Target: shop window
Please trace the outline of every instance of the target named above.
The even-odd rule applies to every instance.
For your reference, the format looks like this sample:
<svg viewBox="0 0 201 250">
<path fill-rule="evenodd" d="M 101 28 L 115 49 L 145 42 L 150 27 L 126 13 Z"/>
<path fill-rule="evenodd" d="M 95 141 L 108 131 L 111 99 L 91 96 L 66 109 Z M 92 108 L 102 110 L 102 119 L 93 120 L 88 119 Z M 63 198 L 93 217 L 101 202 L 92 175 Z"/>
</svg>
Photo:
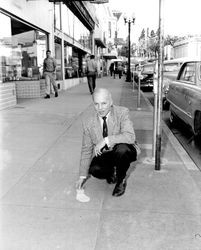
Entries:
<svg viewBox="0 0 201 250">
<path fill-rule="evenodd" d="M 81 50 L 76 49 L 76 48 L 71 46 L 65 42 L 64 43 L 64 63 L 65 75 L 65 79 L 80 77 L 82 77 L 86 75 L 86 57 Z"/>
<path fill-rule="evenodd" d="M 17 20 L 6 16 L 4 14 L 0 14 L 0 22 L 5 24 L 1 27 L 0 36 L 0 45 L 1 49 L 0 58 L 0 82 L 31 80 L 39 80 L 42 76 L 42 71 L 43 59 L 45 58 L 45 54 L 47 46 L 47 38 L 46 34 L 34 29 L 28 25 Z"/>
<path fill-rule="evenodd" d="M 55 59 L 57 64 L 56 71 L 56 80 L 62 80 L 62 69 L 61 65 L 63 64 L 61 64 L 62 58 L 61 60 L 62 50 L 61 43 L 61 39 L 57 37 L 56 36 L 54 40 L 55 42 Z"/>
<path fill-rule="evenodd" d="M 72 78 L 74 75 L 74 73 L 72 65 L 72 47 L 67 45 L 67 43 L 64 43 L 64 65 L 65 75 L 65 79 Z"/>
</svg>

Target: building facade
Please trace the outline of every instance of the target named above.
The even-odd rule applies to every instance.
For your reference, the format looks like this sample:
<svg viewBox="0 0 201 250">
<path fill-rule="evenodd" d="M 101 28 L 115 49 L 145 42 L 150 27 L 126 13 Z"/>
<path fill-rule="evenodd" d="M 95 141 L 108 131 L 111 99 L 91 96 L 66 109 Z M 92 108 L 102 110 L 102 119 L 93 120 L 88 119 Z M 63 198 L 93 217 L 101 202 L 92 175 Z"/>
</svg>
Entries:
<svg viewBox="0 0 201 250">
<path fill-rule="evenodd" d="M 175 43 L 173 49 L 174 58 L 188 57 L 195 58 L 200 58 L 201 60 L 201 37 L 198 37 L 194 36 L 196 37 L 187 38 L 182 40 Z"/>
<path fill-rule="evenodd" d="M 0 110 L 15 105 L 18 98 L 33 98 L 45 96 L 45 85 L 43 75 L 43 61 L 46 56 L 46 50 L 50 49 L 57 62 L 56 79 L 59 90 L 64 89 L 64 90 L 76 85 L 86 80 L 86 62 L 87 56 L 94 53 L 100 57 L 103 53 L 102 49 L 106 47 L 105 38 L 103 34 L 103 29 L 95 33 L 98 26 L 98 20 L 96 16 L 92 15 L 95 4 L 91 4 L 86 2 L 76 1 L 25 0 L 1 0 L 0 7 L 0 21 L 1 25 L 0 34 Z"/>
</svg>

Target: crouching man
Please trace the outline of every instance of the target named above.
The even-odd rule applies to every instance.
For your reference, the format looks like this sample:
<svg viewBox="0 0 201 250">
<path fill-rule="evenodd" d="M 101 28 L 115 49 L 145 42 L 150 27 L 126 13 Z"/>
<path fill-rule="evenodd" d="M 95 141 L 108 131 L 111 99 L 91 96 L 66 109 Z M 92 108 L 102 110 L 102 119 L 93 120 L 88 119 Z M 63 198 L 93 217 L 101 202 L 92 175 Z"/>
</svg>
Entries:
<svg viewBox="0 0 201 250">
<path fill-rule="evenodd" d="M 135 141 L 135 134 L 133 126 L 129 116 L 129 110 L 124 107 L 113 105 L 113 102 L 111 94 L 107 89 L 99 88 L 94 91 L 93 96 L 92 95 L 95 110 L 83 121 L 83 137 L 81 154 L 80 165 L 80 175 L 77 184 L 77 188 L 81 188 L 86 181 L 91 175 L 100 179 L 105 179 L 110 184 L 116 184 L 113 191 L 112 195 L 117 197 L 123 195 L 126 189 L 126 174 L 131 162 L 136 161 L 137 159 L 137 153 Z"/>
</svg>

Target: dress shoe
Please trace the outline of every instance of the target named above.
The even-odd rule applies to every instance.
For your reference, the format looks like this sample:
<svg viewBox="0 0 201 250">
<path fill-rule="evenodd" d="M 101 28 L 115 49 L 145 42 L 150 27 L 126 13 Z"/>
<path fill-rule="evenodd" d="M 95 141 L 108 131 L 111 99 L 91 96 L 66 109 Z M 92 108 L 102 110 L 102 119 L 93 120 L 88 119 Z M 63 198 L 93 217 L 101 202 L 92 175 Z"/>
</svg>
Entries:
<svg viewBox="0 0 201 250">
<path fill-rule="evenodd" d="M 117 182 L 117 183 L 113 191 L 112 195 L 116 197 L 123 195 L 125 192 L 126 187 L 127 183 L 125 179 L 124 178 L 121 182 Z"/>
<path fill-rule="evenodd" d="M 51 96 L 47 94 L 44 98 L 47 99 L 51 98 L 49 97 Z"/>
<path fill-rule="evenodd" d="M 115 174 L 113 174 L 113 175 L 107 178 L 106 180 L 108 184 L 115 184 L 117 181 L 117 179 Z"/>
<path fill-rule="evenodd" d="M 58 92 L 55 92 L 55 97 L 58 97 Z"/>
</svg>

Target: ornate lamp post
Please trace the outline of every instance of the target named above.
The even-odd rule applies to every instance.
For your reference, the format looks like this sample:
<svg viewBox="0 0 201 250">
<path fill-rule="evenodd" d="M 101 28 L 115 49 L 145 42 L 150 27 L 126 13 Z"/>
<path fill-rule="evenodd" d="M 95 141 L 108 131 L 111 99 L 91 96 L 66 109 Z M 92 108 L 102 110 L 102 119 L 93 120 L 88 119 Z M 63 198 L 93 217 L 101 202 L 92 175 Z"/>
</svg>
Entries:
<svg viewBox="0 0 201 250">
<path fill-rule="evenodd" d="M 134 13 L 131 18 L 126 18 L 128 17 L 124 16 L 124 21 L 126 25 L 128 22 L 128 64 L 127 73 L 126 80 L 127 82 L 131 82 L 131 78 L 130 63 L 130 53 L 131 55 L 130 50 L 131 50 L 130 46 L 131 48 L 130 43 L 130 39 L 131 23 L 133 23 L 134 25 L 135 19 Z"/>
</svg>

